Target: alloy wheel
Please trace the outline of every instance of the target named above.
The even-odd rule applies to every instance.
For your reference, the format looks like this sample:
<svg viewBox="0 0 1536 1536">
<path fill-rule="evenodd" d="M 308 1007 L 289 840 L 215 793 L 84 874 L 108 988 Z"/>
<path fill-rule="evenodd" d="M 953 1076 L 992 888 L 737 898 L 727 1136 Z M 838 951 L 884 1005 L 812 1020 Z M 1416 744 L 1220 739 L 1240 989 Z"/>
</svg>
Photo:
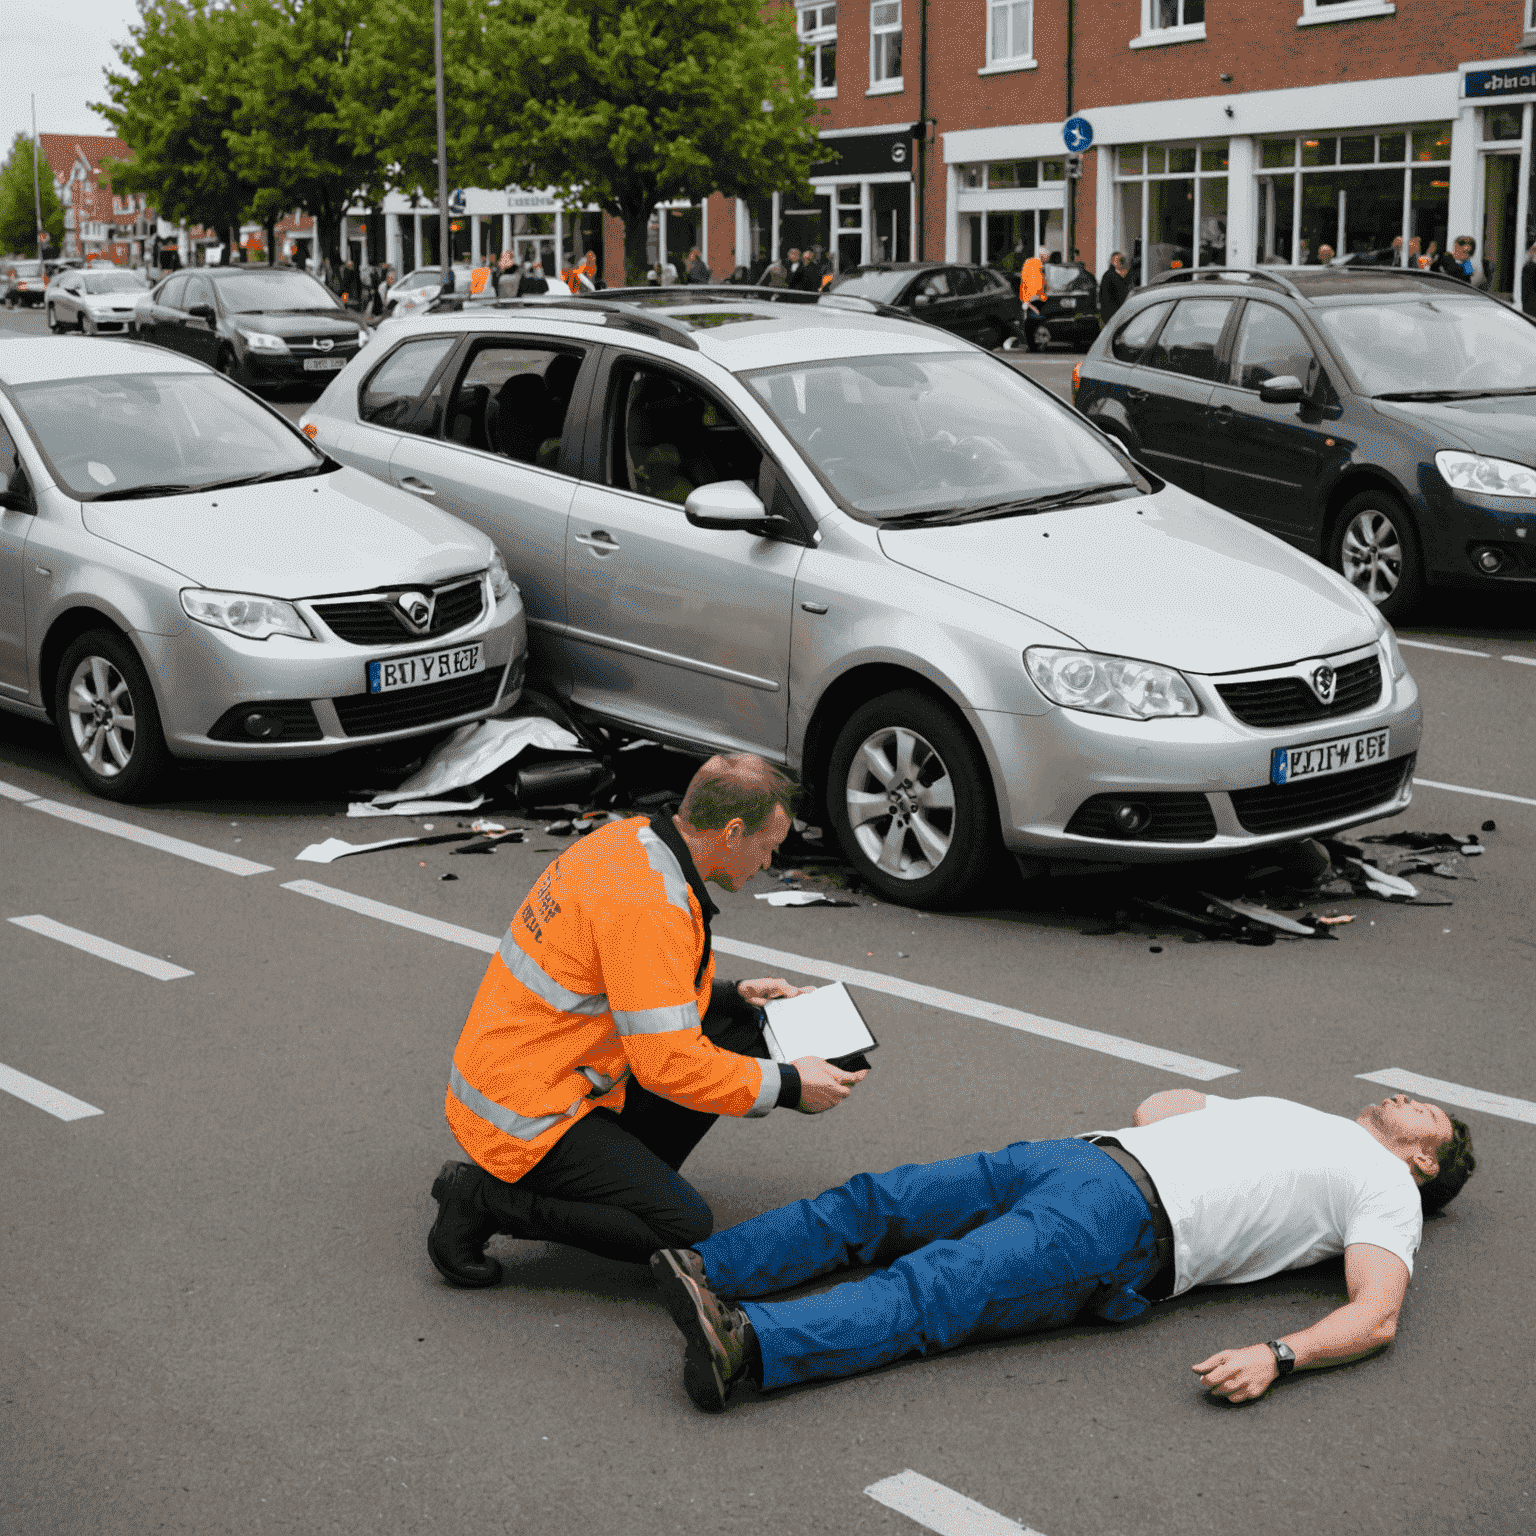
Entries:
<svg viewBox="0 0 1536 1536">
<path fill-rule="evenodd" d="M 1389 599 L 1397 589 L 1403 573 L 1404 551 L 1401 536 L 1391 518 L 1379 509 L 1365 508 L 1357 514 L 1344 530 L 1340 550 L 1342 571 L 1348 580 L 1377 605 Z"/>
<path fill-rule="evenodd" d="M 876 730 L 863 741 L 850 764 L 844 791 L 849 827 L 866 857 L 889 876 L 909 882 L 933 875 L 948 854 L 955 829 L 955 788 L 949 769 L 933 746 L 921 735 L 906 726 L 889 726 Z"/>
<path fill-rule="evenodd" d="M 134 702 L 126 679 L 113 663 L 100 655 L 88 655 L 81 660 L 72 676 L 67 696 L 70 729 L 81 759 L 94 775 L 111 780 L 129 767 L 137 734 Z"/>
</svg>

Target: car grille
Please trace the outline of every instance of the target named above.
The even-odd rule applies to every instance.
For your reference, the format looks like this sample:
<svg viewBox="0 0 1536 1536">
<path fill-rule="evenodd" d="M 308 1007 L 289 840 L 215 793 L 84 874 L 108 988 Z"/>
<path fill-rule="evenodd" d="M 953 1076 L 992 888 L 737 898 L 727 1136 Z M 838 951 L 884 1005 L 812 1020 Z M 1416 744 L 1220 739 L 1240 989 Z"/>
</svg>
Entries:
<svg viewBox="0 0 1536 1536">
<path fill-rule="evenodd" d="M 344 732 L 349 736 L 360 736 L 397 731 L 448 719 L 487 707 L 496 700 L 505 668 L 499 668 L 443 685 L 434 685 L 382 694 L 362 694 L 332 700 Z"/>
<path fill-rule="evenodd" d="M 215 740 L 249 743 L 254 739 L 290 741 L 313 741 L 322 739 L 322 730 L 309 700 L 280 700 L 276 701 L 249 701 L 227 710 L 210 729 L 208 735 Z M 256 709 L 264 716 L 280 718 L 283 728 L 279 735 L 271 738 L 254 738 L 244 727 L 244 720 Z"/>
<path fill-rule="evenodd" d="M 1378 656 L 1372 655 L 1338 667 L 1334 700 L 1326 706 L 1320 702 L 1307 681 L 1297 677 L 1272 678 L 1253 682 L 1218 685 L 1217 691 L 1237 719 L 1250 726 L 1265 728 L 1304 724 L 1357 712 L 1374 704 L 1381 695 L 1381 665 Z"/>
<path fill-rule="evenodd" d="M 357 343 L 355 337 L 333 337 L 328 338 L 312 337 L 292 337 L 284 338 L 291 353 L 303 354 L 348 356 L 357 350 Z M 324 339 L 332 341 L 332 346 L 325 348 L 320 347 L 319 342 Z"/>
<path fill-rule="evenodd" d="M 1361 769 L 1283 786 L 1268 785 L 1232 792 L 1230 797 L 1240 824 L 1250 833 L 1265 834 L 1318 825 L 1363 812 L 1396 798 L 1413 773 L 1416 753 Z"/>
<path fill-rule="evenodd" d="M 1216 823 L 1207 795 L 1197 792 L 1158 792 L 1145 794 L 1102 794 L 1091 797 L 1077 809 L 1065 829 L 1069 835 L 1126 841 L 1172 843 L 1196 843 L 1210 840 L 1217 835 Z M 1115 808 L 1128 802 L 1144 807 L 1151 813 L 1149 825 L 1129 838 L 1115 827 L 1111 818 Z"/>
<path fill-rule="evenodd" d="M 315 612 L 341 640 L 360 646 L 398 645 L 402 642 L 437 637 L 464 627 L 481 617 L 484 603 L 484 584 L 480 577 L 435 589 L 436 603 L 430 628 L 422 635 L 411 630 L 395 605 L 393 592 L 363 599 L 314 604 Z"/>
</svg>

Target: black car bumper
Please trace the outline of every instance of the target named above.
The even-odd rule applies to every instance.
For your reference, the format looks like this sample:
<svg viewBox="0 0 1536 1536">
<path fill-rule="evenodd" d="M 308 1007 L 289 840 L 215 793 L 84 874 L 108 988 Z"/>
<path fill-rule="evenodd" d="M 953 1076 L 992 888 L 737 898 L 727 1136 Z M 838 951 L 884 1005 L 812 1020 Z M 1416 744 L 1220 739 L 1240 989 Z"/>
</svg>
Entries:
<svg viewBox="0 0 1536 1536">
<path fill-rule="evenodd" d="M 257 385 L 309 383 L 322 387 L 361 350 L 355 343 L 337 347 L 329 353 L 269 353 L 246 349 L 242 362 L 250 382 Z M 311 362 L 324 365 L 311 368 L 305 365 Z"/>
<path fill-rule="evenodd" d="M 1432 488 L 1426 487 L 1423 527 L 1427 573 L 1432 584 L 1461 587 L 1486 587 L 1516 584 L 1536 585 L 1536 500 L 1486 497 L 1450 489 L 1442 483 Z M 1425 477 L 1440 480 L 1437 472 L 1430 468 Z"/>
</svg>

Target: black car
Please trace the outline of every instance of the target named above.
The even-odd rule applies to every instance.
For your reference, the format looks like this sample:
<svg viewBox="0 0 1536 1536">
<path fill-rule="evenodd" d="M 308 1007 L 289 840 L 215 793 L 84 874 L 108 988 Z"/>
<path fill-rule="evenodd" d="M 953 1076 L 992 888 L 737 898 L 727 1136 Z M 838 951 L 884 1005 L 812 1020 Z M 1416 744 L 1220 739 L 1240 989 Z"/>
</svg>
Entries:
<svg viewBox="0 0 1536 1536">
<path fill-rule="evenodd" d="M 1048 344 L 1065 343 L 1079 350 L 1086 350 L 1099 335 L 1097 282 L 1089 269 L 1081 263 L 1065 264 L 1046 262 L 1043 269 L 1046 292 L 1033 306 L 1036 317 L 1030 324 L 1039 327 L 1029 341 L 1032 350 L 1042 350 Z"/>
<path fill-rule="evenodd" d="M 1131 296 L 1074 373 L 1074 400 L 1087 417 L 1155 472 L 1320 558 L 1345 576 L 1394 621 L 1408 610 L 1427 584 L 1474 588 L 1536 582 L 1536 323 L 1495 299 L 1441 274 L 1374 267 L 1170 272 Z"/>
<path fill-rule="evenodd" d="M 829 288 L 831 292 L 864 298 L 902 310 L 989 349 L 996 349 L 1010 339 L 1029 342 L 1027 318 L 1019 300 L 1017 280 L 993 269 L 977 266 L 924 262 L 892 262 L 861 265 L 837 277 Z"/>
<path fill-rule="evenodd" d="M 349 361 L 370 336 L 365 327 L 319 281 L 297 269 L 237 265 L 186 270 L 169 275 L 136 306 L 131 328 L 137 336 L 207 363 L 253 389 L 302 382 L 322 385 Z"/>
</svg>

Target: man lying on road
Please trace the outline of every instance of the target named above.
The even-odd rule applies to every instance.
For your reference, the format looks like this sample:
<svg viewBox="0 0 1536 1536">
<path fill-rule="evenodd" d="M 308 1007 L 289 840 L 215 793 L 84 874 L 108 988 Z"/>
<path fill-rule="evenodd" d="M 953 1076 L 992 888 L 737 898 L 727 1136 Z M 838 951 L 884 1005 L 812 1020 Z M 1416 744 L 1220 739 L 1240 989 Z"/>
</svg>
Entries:
<svg viewBox="0 0 1536 1536">
<path fill-rule="evenodd" d="M 1062 1326 L 1084 1311 L 1114 1322 L 1134 1319 L 1156 1301 L 1203 1284 L 1237 1284 L 1344 1254 L 1349 1302 L 1310 1327 L 1275 1341 L 1219 1351 L 1193 1367 L 1205 1388 L 1235 1403 L 1259 1397 L 1285 1373 L 1355 1359 L 1392 1341 L 1423 1222 L 1457 1193 L 1475 1168 L 1468 1128 L 1439 1108 L 1397 1096 L 1363 1109 L 1353 1122 L 1278 1098 L 1227 1099 L 1174 1089 L 1147 1098 L 1126 1130 L 1074 1139 L 1016 1143 L 998 1151 L 857 1176 L 841 1187 L 746 1221 L 691 1248 L 660 1250 L 650 1263 L 671 1315 L 686 1338 L 684 1385 L 697 1408 L 722 1411 L 735 1382 L 748 1374 L 766 1389 L 869 1370 L 913 1352 L 932 1353 L 975 1339 Z M 725 1301 L 772 1294 L 854 1264 L 889 1267 L 824 1294 L 775 1303 Z"/>
</svg>

